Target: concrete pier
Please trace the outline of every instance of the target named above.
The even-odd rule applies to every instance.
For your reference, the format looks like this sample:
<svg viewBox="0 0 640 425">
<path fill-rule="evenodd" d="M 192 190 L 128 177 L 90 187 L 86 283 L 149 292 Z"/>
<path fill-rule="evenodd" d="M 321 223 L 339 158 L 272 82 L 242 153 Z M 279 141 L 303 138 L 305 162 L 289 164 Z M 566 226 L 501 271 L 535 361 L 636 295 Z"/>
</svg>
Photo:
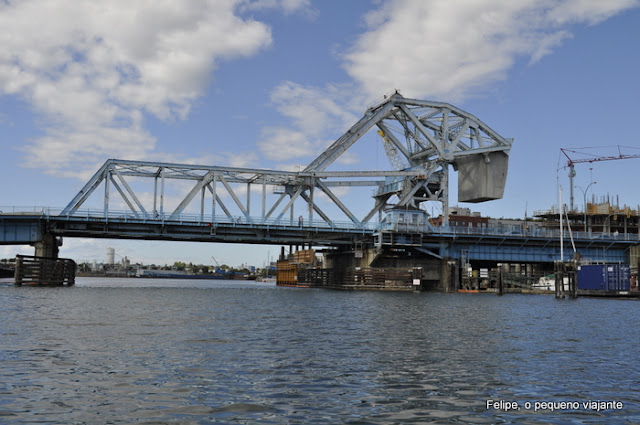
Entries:
<svg viewBox="0 0 640 425">
<path fill-rule="evenodd" d="M 35 248 L 35 256 L 37 257 L 58 258 L 59 254 L 59 248 L 62 244 L 62 239 L 55 236 L 49 233 L 43 235 L 42 240 L 34 244 Z"/>
</svg>

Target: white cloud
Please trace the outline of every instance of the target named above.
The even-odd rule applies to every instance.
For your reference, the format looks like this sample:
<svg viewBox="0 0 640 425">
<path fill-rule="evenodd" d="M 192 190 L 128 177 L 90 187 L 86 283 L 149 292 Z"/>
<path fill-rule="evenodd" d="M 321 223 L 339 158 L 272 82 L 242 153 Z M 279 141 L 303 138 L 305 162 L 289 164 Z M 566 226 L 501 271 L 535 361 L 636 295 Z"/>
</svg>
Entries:
<svg viewBox="0 0 640 425">
<path fill-rule="evenodd" d="M 339 86 L 328 83 L 325 87 L 304 86 L 290 81 L 282 83 L 272 91 L 271 99 L 279 112 L 291 122 L 289 126 L 263 128 L 259 148 L 267 158 L 283 161 L 318 155 L 361 117 L 367 104 L 396 89 L 405 96 L 457 102 L 497 81 L 504 79 L 517 59 L 528 58 L 531 65 L 552 52 L 572 35 L 572 26 L 579 24 L 596 24 L 627 9 L 640 5 L 639 0 L 520 0 L 516 1 L 492 0 L 389 0 L 364 16 L 368 31 L 360 35 L 343 56 L 345 68 L 353 81 Z M 359 162 L 357 157 L 348 152 L 336 161 L 351 165 Z M 262 0 L 256 4 L 278 3 L 276 0 Z"/>
<path fill-rule="evenodd" d="M 560 2 L 549 11 L 549 18 L 559 25 L 570 23 L 578 23 L 597 24 L 617 14 L 623 10 L 639 6 L 638 0 L 610 0 L 606 1 L 596 0 L 572 0 L 570 1 Z"/>
<path fill-rule="evenodd" d="M 637 0 L 601 1 L 597 0 L 523 0 L 507 2 L 500 0 L 473 0 L 465 1 L 433 0 L 399 0 L 384 3 L 380 8 L 370 13 L 366 19 L 369 30 L 361 36 L 345 56 L 345 69 L 370 97 L 376 97 L 393 89 L 400 89 L 403 94 L 413 97 L 445 99 L 449 101 L 457 101 L 493 82 L 503 79 L 518 57 L 530 57 L 532 63 L 553 51 L 564 39 L 571 36 L 569 24 L 595 24 L 631 7 L 640 5 Z"/>
<path fill-rule="evenodd" d="M 253 168 L 258 161 L 259 160 L 258 155 L 254 152 L 238 152 L 234 153 L 227 152 L 219 154 L 223 159 L 210 163 L 221 164 L 225 164 L 230 167 L 243 168 Z"/>
<path fill-rule="evenodd" d="M 286 160 L 306 156 L 315 150 L 314 146 L 303 132 L 289 129 L 282 127 L 267 127 L 262 130 L 261 140 L 258 143 L 259 148 L 266 158 L 277 160 Z"/>
<path fill-rule="evenodd" d="M 277 110 L 291 121 L 291 127 L 264 127 L 258 146 L 265 156 L 271 159 L 285 160 L 319 154 L 331 143 L 336 134 L 340 135 L 355 123 L 359 117 L 351 112 L 349 106 L 343 103 L 345 99 L 340 97 L 339 93 L 344 92 L 344 87 L 329 85 L 324 88 L 308 87 L 292 82 L 284 82 L 273 90 L 270 97 Z"/>
<path fill-rule="evenodd" d="M 61 0 L 25 0 L 20 2 L 0 4 L 0 95 L 15 95 L 27 101 L 39 114 L 45 135 L 26 144 L 28 166 L 39 167 L 56 174 L 84 176 L 88 165 L 92 166 L 98 157 L 123 157 L 135 159 L 152 157 L 156 140 L 144 127 L 143 117 L 146 112 L 162 119 L 182 119 L 188 114 L 191 104 L 203 91 L 212 78 L 212 73 L 221 60 L 252 55 L 271 44 L 271 30 L 263 23 L 236 16 L 235 9 L 244 2 L 237 0 L 131 2 L 123 0 L 104 2 Z M 290 11 L 305 6 L 304 2 L 282 2 L 281 7 Z"/>
</svg>

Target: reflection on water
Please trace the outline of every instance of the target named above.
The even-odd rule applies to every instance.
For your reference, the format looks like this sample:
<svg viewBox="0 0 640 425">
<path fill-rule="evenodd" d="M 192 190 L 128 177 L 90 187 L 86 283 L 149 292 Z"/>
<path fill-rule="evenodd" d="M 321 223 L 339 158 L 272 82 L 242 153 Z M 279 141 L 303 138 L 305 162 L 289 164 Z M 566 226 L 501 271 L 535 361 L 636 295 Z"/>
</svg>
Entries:
<svg viewBox="0 0 640 425">
<path fill-rule="evenodd" d="M 365 424 L 415 423 L 640 423 L 637 314 L 637 301 L 593 299 L 557 300 L 549 296 L 357 292 L 286 288 L 255 282 L 79 278 L 75 288 L 15 288 L 5 283 L 0 292 L 0 424 L 141 423 L 202 424 L 221 423 L 342 423 Z M 568 401 L 587 402 L 593 399 L 622 401 L 624 408 L 596 412 L 588 409 L 542 410 L 524 409 L 524 402 Z M 519 402 L 520 411 L 487 409 L 487 399 Z"/>
</svg>

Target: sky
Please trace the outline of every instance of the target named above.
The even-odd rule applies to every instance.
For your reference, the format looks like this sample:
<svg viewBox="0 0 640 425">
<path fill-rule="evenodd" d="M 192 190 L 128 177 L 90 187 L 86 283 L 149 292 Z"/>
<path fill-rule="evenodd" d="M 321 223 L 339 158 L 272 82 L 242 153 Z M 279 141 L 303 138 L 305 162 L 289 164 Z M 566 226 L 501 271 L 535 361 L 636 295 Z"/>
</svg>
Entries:
<svg viewBox="0 0 640 425">
<path fill-rule="evenodd" d="M 513 138 L 504 199 L 478 204 L 457 203 L 454 178 L 450 203 L 493 217 L 522 218 L 557 204 L 559 185 L 568 199 L 566 160 L 559 148 L 577 149 L 574 159 L 612 155 L 640 153 L 640 141 L 637 131 L 640 57 L 640 0 L 403 0 L 371 1 L 257 0 L 165 1 L 0 0 L 0 209 L 41 206 L 64 208 L 104 161 L 110 158 L 285 170 L 302 169 L 362 116 L 367 107 L 395 89 L 406 97 L 451 103 L 479 118 L 504 137 Z M 82 261 L 105 261 L 107 246 L 134 262 L 171 264 L 175 261 L 212 264 L 211 256 L 231 266 L 247 263 L 259 266 L 276 257 L 280 248 L 237 245 L 78 239 L 66 238 L 60 255 Z M 636 209 L 640 203 L 635 178 L 640 159 L 576 164 L 576 207 L 581 208 L 588 185 L 587 198 L 612 199 Z M 341 169 L 368 170 L 390 169 L 381 144 L 373 137 L 363 138 L 335 164 Z M 0 259 L 34 252 L 29 246 L 0 246 Z"/>
</svg>

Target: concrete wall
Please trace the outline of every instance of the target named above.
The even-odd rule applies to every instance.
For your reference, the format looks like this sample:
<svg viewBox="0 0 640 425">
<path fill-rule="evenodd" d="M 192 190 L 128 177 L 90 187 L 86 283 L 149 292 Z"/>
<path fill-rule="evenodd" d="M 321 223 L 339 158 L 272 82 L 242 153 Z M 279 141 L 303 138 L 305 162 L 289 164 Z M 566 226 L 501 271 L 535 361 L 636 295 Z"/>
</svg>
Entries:
<svg viewBox="0 0 640 425">
<path fill-rule="evenodd" d="M 458 169 L 458 201 L 475 203 L 498 199 L 503 197 L 507 174 L 508 166 L 508 156 L 502 152 L 493 152 L 486 154 L 478 154 L 460 158 L 456 162 Z"/>
<path fill-rule="evenodd" d="M 35 248 L 35 256 L 40 257 L 54 258 L 58 258 L 59 252 L 59 248 L 62 244 L 62 240 L 57 238 L 53 235 L 47 233 L 43 235 L 42 241 L 38 242 L 34 244 Z"/>
</svg>

